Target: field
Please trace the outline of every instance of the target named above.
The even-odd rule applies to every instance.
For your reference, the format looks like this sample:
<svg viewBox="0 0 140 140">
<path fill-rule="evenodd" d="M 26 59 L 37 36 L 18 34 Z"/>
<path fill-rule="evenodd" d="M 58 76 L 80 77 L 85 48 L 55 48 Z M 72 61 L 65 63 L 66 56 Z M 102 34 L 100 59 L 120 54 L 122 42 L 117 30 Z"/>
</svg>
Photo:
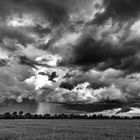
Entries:
<svg viewBox="0 0 140 140">
<path fill-rule="evenodd" d="M 140 140 L 140 120 L 0 120 L 0 140 Z"/>
</svg>

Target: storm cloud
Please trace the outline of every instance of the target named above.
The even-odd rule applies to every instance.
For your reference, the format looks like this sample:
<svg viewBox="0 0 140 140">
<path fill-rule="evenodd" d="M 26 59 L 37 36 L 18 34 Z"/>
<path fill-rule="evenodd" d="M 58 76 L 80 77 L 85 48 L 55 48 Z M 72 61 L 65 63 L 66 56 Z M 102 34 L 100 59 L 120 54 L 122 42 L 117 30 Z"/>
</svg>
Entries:
<svg viewBox="0 0 140 140">
<path fill-rule="evenodd" d="M 51 102 L 76 105 L 79 104 L 85 105 L 90 104 L 94 105 L 99 103 L 102 104 L 109 102 L 113 106 L 114 102 L 121 104 L 130 104 L 133 102 L 139 103 L 140 91 L 139 85 L 140 83 L 140 41 L 139 43 L 140 35 L 140 22 L 139 18 L 140 10 L 140 2 L 137 0 L 69 0 L 9 0 L 0 0 L 0 72 L 0 87 L 1 103 L 8 99 L 14 99 L 21 103 L 26 98 L 30 100 L 34 100 L 38 102 Z"/>
<path fill-rule="evenodd" d="M 79 42 L 75 47 L 74 45 L 74 55 L 73 53 L 74 58 L 73 62 L 74 64 L 83 65 L 88 65 L 93 64 L 91 65 L 96 66 L 102 69 L 106 69 L 109 67 L 115 68 L 122 69 L 126 68 L 127 69 L 132 66 L 130 60 L 129 62 L 126 60 L 129 59 L 133 59 L 133 57 L 136 58 L 135 56 L 137 53 L 137 48 L 130 46 L 124 46 L 113 44 L 110 43 L 103 40 L 96 40 L 93 38 L 89 36 L 85 36 L 87 37 L 82 37 Z M 125 63 L 123 65 L 123 61 L 127 61 Z M 128 62 L 127 67 L 126 65 L 127 62 Z M 102 65 L 103 63 L 103 67 Z"/>
<path fill-rule="evenodd" d="M 117 21 L 117 20 L 121 20 L 125 22 L 126 21 L 132 19 L 133 19 L 133 20 L 139 16 L 140 8 L 140 2 L 137 0 L 117 0 L 119 1 L 111 0 L 104 0 L 103 3 L 105 10 L 102 14 L 99 14 L 97 13 L 95 21 L 94 20 L 92 21 L 98 24 L 100 24 L 106 21 L 107 19 L 112 18 Z"/>
</svg>

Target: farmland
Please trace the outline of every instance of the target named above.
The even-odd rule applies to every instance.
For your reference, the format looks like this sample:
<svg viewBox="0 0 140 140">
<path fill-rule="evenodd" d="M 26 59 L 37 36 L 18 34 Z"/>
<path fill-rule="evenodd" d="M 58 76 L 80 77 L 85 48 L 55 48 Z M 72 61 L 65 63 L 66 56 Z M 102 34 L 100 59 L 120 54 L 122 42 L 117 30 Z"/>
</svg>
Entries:
<svg viewBox="0 0 140 140">
<path fill-rule="evenodd" d="M 0 120 L 0 140 L 140 140 L 140 120 Z"/>
</svg>

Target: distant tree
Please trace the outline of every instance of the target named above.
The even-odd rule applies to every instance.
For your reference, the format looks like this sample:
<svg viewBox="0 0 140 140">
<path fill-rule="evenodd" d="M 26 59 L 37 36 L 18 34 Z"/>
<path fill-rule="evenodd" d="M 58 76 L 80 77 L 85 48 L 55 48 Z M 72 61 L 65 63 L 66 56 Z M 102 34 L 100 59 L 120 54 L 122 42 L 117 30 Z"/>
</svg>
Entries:
<svg viewBox="0 0 140 140">
<path fill-rule="evenodd" d="M 46 114 L 42 117 L 45 119 L 50 119 L 51 117 L 51 115 L 50 114 Z"/>
<path fill-rule="evenodd" d="M 38 115 L 38 119 L 43 119 L 43 117 L 40 113 L 40 115 Z"/>
<path fill-rule="evenodd" d="M 10 116 L 10 114 L 11 113 L 8 112 L 4 113 L 4 117 L 7 118 L 11 117 Z"/>
<path fill-rule="evenodd" d="M 10 119 L 11 118 L 11 114 L 8 112 L 7 112 L 3 114 L 4 119 Z"/>
<path fill-rule="evenodd" d="M 18 119 L 18 115 L 17 112 L 13 112 L 12 115 L 13 120 L 14 119 Z"/>
<path fill-rule="evenodd" d="M 23 114 L 23 111 L 18 112 L 20 113 L 14 112 L 11 114 L 9 112 L 3 113 L 5 114 L 0 114 L 0 119 L 140 119 L 140 116 L 135 116 L 131 117 L 125 116 L 115 116 L 117 115 L 111 116 L 105 116 L 101 114 L 99 115 L 90 115 L 84 114 L 86 115 L 74 114 L 56 114 L 52 115 L 48 114 L 42 115 L 34 114 L 34 115 L 30 113 Z"/>
<path fill-rule="evenodd" d="M 25 116 L 26 119 L 31 119 L 32 117 L 31 113 L 26 113 Z"/>
<path fill-rule="evenodd" d="M 19 114 L 19 119 L 22 119 L 23 117 L 23 111 L 20 111 Z"/>
<path fill-rule="evenodd" d="M 22 116 L 23 115 L 23 111 L 20 111 L 19 114 L 20 115 Z"/>
<path fill-rule="evenodd" d="M 32 119 L 38 119 L 38 115 L 36 114 L 32 116 Z"/>
</svg>

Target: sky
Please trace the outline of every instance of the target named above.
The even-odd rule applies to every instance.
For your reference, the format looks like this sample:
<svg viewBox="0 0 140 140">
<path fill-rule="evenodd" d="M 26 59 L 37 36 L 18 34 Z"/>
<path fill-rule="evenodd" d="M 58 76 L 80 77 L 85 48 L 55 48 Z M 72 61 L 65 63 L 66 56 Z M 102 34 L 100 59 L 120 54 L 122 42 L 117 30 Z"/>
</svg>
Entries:
<svg viewBox="0 0 140 140">
<path fill-rule="evenodd" d="M 126 104 L 130 106 L 135 106 L 140 107 L 140 40 L 140 0 L 0 0 L 0 105 L 6 105 L 6 103 L 14 100 L 18 104 L 22 103 L 26 100 L 37 103 L 41 106 L 45 106 L 41 103 L 55 103 L 65 105 L 71 105 L 71 107 L 67 107 L 67 109 L 86 110 L 97 110 L 101 108 L 112 108 Z"/>
</svg>

